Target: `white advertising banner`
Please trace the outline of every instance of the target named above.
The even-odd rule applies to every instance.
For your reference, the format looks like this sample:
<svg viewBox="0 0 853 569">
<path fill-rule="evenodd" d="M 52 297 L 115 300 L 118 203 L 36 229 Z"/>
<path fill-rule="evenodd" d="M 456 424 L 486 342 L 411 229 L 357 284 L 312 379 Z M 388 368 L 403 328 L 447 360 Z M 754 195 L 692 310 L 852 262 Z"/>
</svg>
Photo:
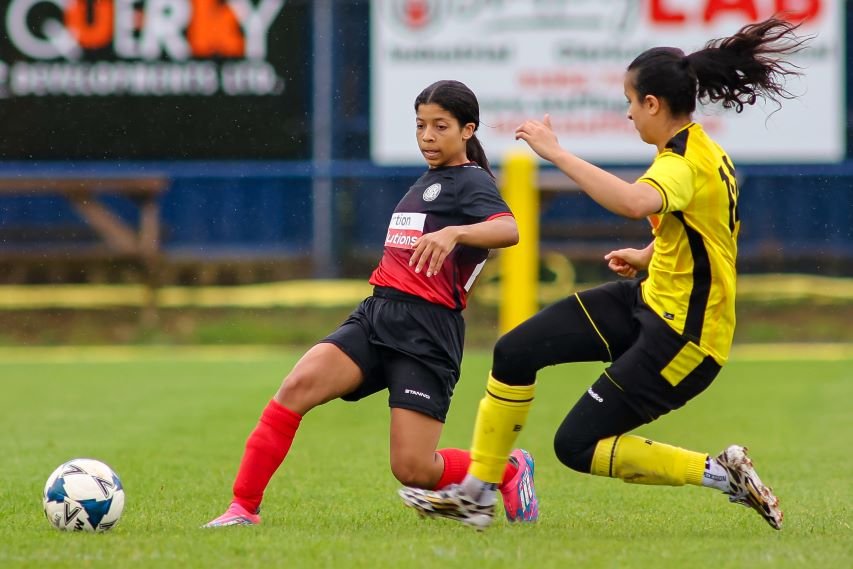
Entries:
<svg viewBox="0 0 853 569">
<path fill-rule="evenodd" d="M 654 46 L 676 46 L 688 53 L 701 49 L 708 40 L 733 35 L 741 26 L 784 12 L 791 21 L 805 21 L 799 33 L 813 36 L 810 48 L 791 58 L 804 75 L 784 83 L 796 99 L 757 104 L 739 114 L 716 105 L 700 106 L 694 116 L 738 163 L 837 162 L 845 157 L 845 85 L 844 0 L 372 0 L 371 5 L 371 149 L 374 162 L 387 165 L 423 164 L 415 140 L 414 99 L 422 89 L 437 79 L 457 79 L 467 84 L 477 95 L 481 108 L 479 136 L 491 160 L 499 162 L 507 151 L 526 146 L 512 138 L 515 127 L 527 118 L 540 118 L 549 113 L 562 145 L 588 160 L 605 164 L 648 163 L 655 151 L 640 140 L 626 114 L 623 78 L 625 67 L 641 52 Z"/>
</svg>

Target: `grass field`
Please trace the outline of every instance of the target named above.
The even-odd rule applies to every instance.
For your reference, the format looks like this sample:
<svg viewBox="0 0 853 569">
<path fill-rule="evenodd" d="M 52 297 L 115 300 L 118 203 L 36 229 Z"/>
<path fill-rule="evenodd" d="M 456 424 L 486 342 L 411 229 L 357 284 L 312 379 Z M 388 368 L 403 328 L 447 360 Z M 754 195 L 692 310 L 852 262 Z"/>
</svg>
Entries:
<svg viewBox="0 0 853 569">
<path fill-rule="evenodd" d="M 537 484 L 542 520 L 534 526 L 511 526 L 502 518 L 486 533 L 477 533 L 448 521 L 422 520 L 400 504 L 388 465 L 388 410 L 382 394 L 355 405 L 335 401 L 307 415 L 289 457 L 267 491 L 262 527 L 201 530 L 199 526 L 223 510 L 244 442 L 262 408 L 299 353 L 245 348 L 208 350 L 0 349 L 0 465 L 0 567 L 506 567 L 821 567 L 853 567 L 853 533 L 849 517 L 853 487 L 853 412 L 853 353 L 843 346 L 814 359 L 815 350 L 767 350 L 735 357 L 707 392 L 683 409 L 637 432 L 649 437 L 714 454 L 733 441 L 748 445 L 761 475 L 781 497 L 786 527 L 776 533 L 753 511 L 729 504 L 720 493 L 698 488 L 643 487 L 577 474 L 560 465 L 551 452 L 552 434 L 570 406 L 600 372 L 601 365 L 579 365 L 548 369 L 541 374 L 537 402 L 519 442 L 537 457 Z M 106 461 L 121 475 L 128 498 L 120 525 L 106 534 L 65 534 L 52 529 L 42 514 L 41 489 L 51 470 L 69 458 L 89 456 Z M 466 448 L 489 362 L 487 352 L 470 352 L 441 444 Z"/>
</svg>

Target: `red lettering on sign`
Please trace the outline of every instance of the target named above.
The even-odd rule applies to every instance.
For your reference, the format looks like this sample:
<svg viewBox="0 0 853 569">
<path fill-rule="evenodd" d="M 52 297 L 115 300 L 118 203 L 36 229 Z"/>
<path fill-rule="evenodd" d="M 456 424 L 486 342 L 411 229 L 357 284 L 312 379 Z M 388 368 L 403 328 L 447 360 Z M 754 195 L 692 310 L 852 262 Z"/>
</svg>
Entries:
<svg viewBox="0 0 853 569">
<path fill-rule="evenodd" d="M 187 39 L 190 45 L 192 53 L 195 57 L 210 57 L 214 56 L 233 57 L 243 57 L 245 50 L 245 41 L 240 29 L 237 19 L 231 8 L 220 0 L 192 0 L 193 8 L 193 16 L 190 24 L 187 29 Z"/>
<path fill-rule="evenodd" d="M 81 47 L 85 49 L 99 49 L 109 45 L 113 35 L 113 5 L 112 0 L 69 0 L 64 17 L 66 26 L 76 39 Z"/>
<path fill-rule="evenodd" d="M 658 23 L 683 23 L 686 19 L 686 15 L 682 12 L 678 12 L 674 11 L 666 5 L 666 0 L 651 0 L 651 20 Z"/>
<path fill-rule="evenodd" d="M 703 21 L 709 23 L 713 21 L 720 15 L 726 15 L 732 13 L 738 13 L 746 19 L 750 21 L 756 21 L 758 18 L 758 12 L 753 0 L 709 0 L 706 6 L 703 16 Z"/>
<path fill-rule="evenodd" d="M 763 4 L 754 0 L 705 0 L 701 2 L 696 2 L 695 11 L 689 11 L 672 6 L 671 0 L 649 0 L 649 16 L 651 21 L 656 24 L 670 24 L 699 23 L 710 24 L 723 17 L 732 15 L 743 19 L 745 23 L 759 21 L 775 15 L 793 22 L 799 22 L 816 18 L 823 11 L 823 0 L 776 0 L 771 4 L 767 3 Z M 761 9 L 773 11 L 764 13 Z"/>
<path fill-rule="evenodd" d="M 815 18 L 822 10 L 821 0 L 776 0 L 776 12 L 783 16 L 789 21 L 796 22 Z"/>
</svg>

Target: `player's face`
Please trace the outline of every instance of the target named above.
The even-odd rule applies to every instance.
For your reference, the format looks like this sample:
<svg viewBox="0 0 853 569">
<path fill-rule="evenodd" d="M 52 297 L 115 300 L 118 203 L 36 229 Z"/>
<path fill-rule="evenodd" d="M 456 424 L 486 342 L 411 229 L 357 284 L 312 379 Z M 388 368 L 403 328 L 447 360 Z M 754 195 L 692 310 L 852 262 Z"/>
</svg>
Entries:
<svg viewBox="0 0 853 569">
<path fill-rule="evenodd" d="M 632 121 L 642 140 L 648 143 L 653 143 L 649 139 L 649 123 L 651 116 L 645 98 L 641 100 L 634 86 L 632 73 L 626 73 L 624 80 L 624 90 L 625 96 L 628 102 L 627 118 Z"/>
<path fill-rule="evenodd" d="M 473 135 L 474 123 L 460 125 L 458 120 L 449 112 L 437 104 L 431 103 L 419 105 L 416 115 L 416 133 L 418 145 L 421 152 L 430 168 L 461 165 L 468 162 L 466 147 L 467 140 Z"/>
</svg>

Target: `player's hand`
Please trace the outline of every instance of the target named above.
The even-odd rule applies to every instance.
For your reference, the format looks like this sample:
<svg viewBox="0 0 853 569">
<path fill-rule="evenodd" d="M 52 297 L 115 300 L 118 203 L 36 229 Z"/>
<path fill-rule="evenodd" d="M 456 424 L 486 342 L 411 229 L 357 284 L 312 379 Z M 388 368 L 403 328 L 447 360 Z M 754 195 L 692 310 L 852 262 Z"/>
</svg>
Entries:
<svg viewBox="0 0 853 569">
<path fill-rule="evenodd" d="M 545 114 L 542 121 L 532 120 L 527 120 L 516 128 L 515 135 L 515 139 L 524 141 L 541 157 L 546 160 L 551 161 L 555 158 L 561 149 L 557 137 L 552 128 L 549 114 Z"/>
<path fill-rule="evenodd" d="M 435 232 L 424 234 L 418 239 L 408 265 L 413 266 L 416 273 L 420 273 L 426 268 L 426 277 L 431 277 L 438 273 L 444 261 L 457 244 L 458 232 L 456 227 L 450 226 Z"/>
<path fill-rule="evenodd" d="M 628 278 L 635 278 L 639 271 L 646 268 L 645 251 L 629 248 L 612 251 L 603 257 L 608 263 L 608 268 L 620 276 Z"/>
</svg>

